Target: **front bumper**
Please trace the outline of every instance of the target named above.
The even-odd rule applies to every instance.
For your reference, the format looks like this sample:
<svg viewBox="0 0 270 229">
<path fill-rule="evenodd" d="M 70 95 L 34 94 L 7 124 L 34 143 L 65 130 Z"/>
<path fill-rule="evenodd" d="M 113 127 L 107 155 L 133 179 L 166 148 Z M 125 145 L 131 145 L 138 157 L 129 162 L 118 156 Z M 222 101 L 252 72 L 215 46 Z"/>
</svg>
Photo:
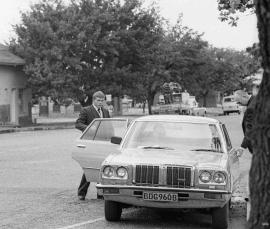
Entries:
<svg viewBox="0 0 270 229">
<path fill-rule="evenodd" d="M 109 200 L 135 206 L 157 208 L 209 208 L 222 207 L 229 201 L 231 197 L 231 193 L 227 191 L 223 190 L 194 189 L 179 188 L 157 187 L 138 186 L 118 185 L 107 185 L 97 184 L 96 186 L 99 192 L 103 194 L 105 200 Z M 143 199 L 143 191 L 149 191 L 157 193 L 161 192 L 164 193 L 174 193 L 178 194 L 178 201 L 174 202 L 164 201 L 152 201 Z"/>
</svg>

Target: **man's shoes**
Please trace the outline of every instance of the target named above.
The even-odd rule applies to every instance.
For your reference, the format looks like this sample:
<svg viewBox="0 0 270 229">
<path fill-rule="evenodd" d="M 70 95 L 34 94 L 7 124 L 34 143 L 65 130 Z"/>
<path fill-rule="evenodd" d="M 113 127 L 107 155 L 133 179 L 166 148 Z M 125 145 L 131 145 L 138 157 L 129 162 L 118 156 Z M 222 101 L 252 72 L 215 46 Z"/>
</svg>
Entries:
<svg viewBox="0 0 270 229">
<path fill-rule="evenodd" d="M 80 200 L 85 200 L 85 196 L 79 195 L 78 198 Z"/>
</svg>

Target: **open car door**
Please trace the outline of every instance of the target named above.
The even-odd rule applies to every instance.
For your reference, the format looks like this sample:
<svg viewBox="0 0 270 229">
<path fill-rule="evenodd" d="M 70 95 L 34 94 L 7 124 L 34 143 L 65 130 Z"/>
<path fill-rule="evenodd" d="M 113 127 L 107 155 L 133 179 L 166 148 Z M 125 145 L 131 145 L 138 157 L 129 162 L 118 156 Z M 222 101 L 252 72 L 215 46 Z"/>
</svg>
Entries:
<svg viewBox="0 0 270 229">
<path fill-rule="evenodd" d="M 229 165 L 231 173 L 232 181 L 232 191 L 235 192 L 239 185 L 240 180 L 239 165 L 239 158 L 237 154 L 237 152 L 232 146 L 227 130 L 224 124 L 222 124 L 222 127 L 226 142 L 227 149 L 228 151 L 229 161 Z"/>
<path fill-rule="evenodd" d="M 86 129 L 81 136 L 76 142 L 75 148 L 72 153 L 72 158 L 78 162 L 84 171 L 87 181 L 92 182 L 99 182 L 99 172 L 103 161 L 109 154 L 114 153 L 118 151 L 119 145 L 113 144 L 110 141 L 112 136 L 123 137 L 126 131 L 128 124 L 128 119 L 116 118 L 99 118 L 92 121 L 91 123 Z"/>
</svg>

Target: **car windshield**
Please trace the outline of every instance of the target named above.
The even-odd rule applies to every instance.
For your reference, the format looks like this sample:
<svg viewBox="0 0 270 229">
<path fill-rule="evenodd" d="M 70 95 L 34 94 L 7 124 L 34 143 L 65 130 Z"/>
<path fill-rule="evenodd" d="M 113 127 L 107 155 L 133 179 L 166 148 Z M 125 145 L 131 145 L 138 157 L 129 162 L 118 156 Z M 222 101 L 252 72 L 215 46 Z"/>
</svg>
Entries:
<svg viewBox="0 0 270 229">
<path fill-rule="evenodd" d="M 204 123 L 195 123 L 173 122 L 149 121 L 137 121 L 131 128 L 124 143 L 123 144 L 123 148 L 136 148 L 162 150 L 190 150 L 194 151 L 217 152 L 222 152 L 222 143 L 221 138 L 216 125 Z"/>
</svg>

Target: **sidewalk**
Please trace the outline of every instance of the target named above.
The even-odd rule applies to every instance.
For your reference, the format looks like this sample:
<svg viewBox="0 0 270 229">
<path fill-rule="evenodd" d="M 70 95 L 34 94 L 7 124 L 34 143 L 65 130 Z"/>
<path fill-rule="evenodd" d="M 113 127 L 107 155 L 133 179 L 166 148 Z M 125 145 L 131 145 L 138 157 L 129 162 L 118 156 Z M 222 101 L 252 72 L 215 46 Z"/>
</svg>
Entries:
<svg viewBox="0 0 270 229">
<path fill-rule="evenodd" d="M 25 126 L 21 127 L 15 126 L 0 126 L 0 134 L 10 133 L 17 132 L 27 131 L 46 130 L 66 129 L 68 129 L 75 128 L 75 124 L 76 118 L 54 118 L 40 117 L 36 120 L 36 124 L 32 124 L 31 126 Z"/>
<path fill-rule="evenodd" d="M 75 122 L 77 118 L 56 118 L 42 117 L 38 117 L 36 121 L 36 124 L 33 124 L 29 126 L 25 126 L 21 127 L 17 126 L 0 126 L 0 134 L 10 133 L 27 131 L 46 130 L 66 129 L 71 129 L 75 128 Z M 133 119 L 135 117 L 143 116 L 140 114 L 128 114 L 130 115 L 114 116 L 115 117 L 125 117 L 129 119 Z"/>
</svg>

